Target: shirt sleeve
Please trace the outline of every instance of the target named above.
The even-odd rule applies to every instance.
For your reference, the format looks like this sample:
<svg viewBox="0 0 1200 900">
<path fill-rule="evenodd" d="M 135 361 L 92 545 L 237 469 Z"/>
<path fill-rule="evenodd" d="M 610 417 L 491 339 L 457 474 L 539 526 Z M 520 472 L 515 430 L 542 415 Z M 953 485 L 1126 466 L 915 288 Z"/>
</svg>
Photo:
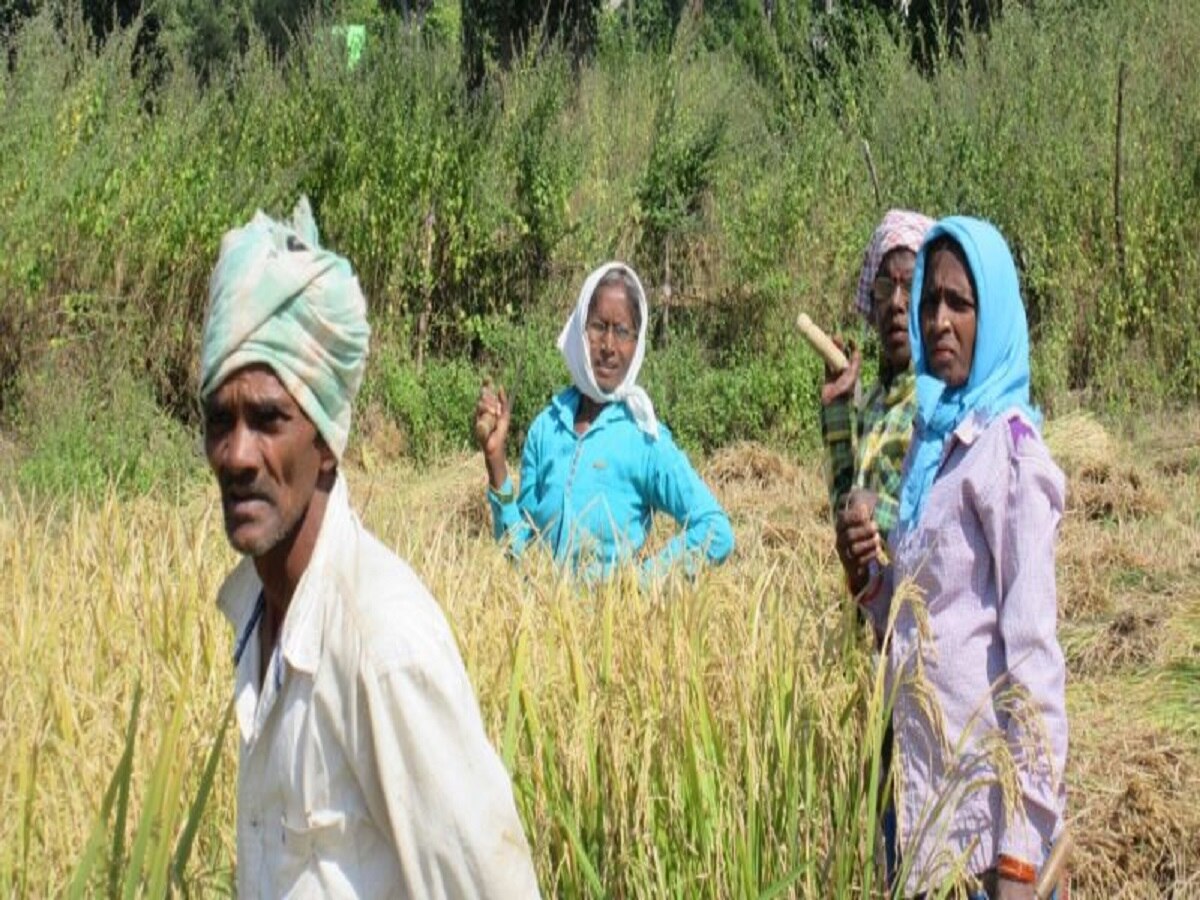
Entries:
<svg viewBox="0 0 1200 900">
<path fill-rule="evenodd" d="M 840 400 L 828 405 L 820 405 L 821 431 L 827 454 L 827 482 L 832 516 L 836 517 L 837 511 L 842 505 L 854 482 L 855 470 L 853 423 L 853 410 L 848 400 Z"/>
<path fill-rule="evenodd" d="M 899 512 L 898 490 L 894 493 L 880 491 L 876 493 L 876 502 L 873 515 L 874 520 L 882 538 L 886 541 L 888 537 L 898 522 Z"/>
<path fill-rule="evenodd" d="M 1057 620 L 1055 542 L 1064 502 L 1063 477 L 1041 445 L 1020 419 L 1013 419 L 1008 479 L 995 479 L 998 496 L 980 515 L 998 571 L 1000 594 L 998 618 L 1012 697 L 1011 703 L 1001 699 L 1005 714 L 1001 715 L 1021 787 L 1022 808 L 1000 824 L 998 852 L 1037 864 L 1056 835 L 1065 806 L 1064 777 L 1068 739 L 1065 697 L 1065 660 L 1056 635 Z M 1019 441 L 1027 441 L 1029 452 L 1021 452 Z"/>
<path fill-rule="evenodd" d="M 492 514 L 494 538 L 498 541 L 504 543 L 506 552 L 513 558 L 519 558 L 529 543 L 538 536 L 527 511 L 532 505 L 536 487 L 536 475 L 538 468 L 538 429 L 535 425 L 527 436 L 522 454 L 520 493 L 515 495 L 511 476 L 506 478 L 498 493 L 488 486 L 487 497 Z"/>
<path fill-rule="evenodd" d="M 363 693 L 365 730 L 359 755 L 365 787 L 377 826 L 398 857 L 402 883 L 394 886 L 398 895 L 443 900 L 460 897 L 537 899 L 540 892 L 506 769 L 487 738 L 473 692 L 456 650 L 435 645 L 419 660 L 411 660 L 381 672 L 365 671 Z"/>
<path fill-rule="evenodd" d="M 669 513 L 682 527 L 681 533 L 674 536 L 658 554 L 645 562 L 643 570 L 648 577 L 659 577 L 666 574 L 673 566 L 682 564 L 688 575 L 695 574 L 705 562 L 720 564 L 728 558 L 734 548 L 734 536 L 728 516 L 664 427 L 650 456 L 653 461 L 648 483 L 651 507 Z"/>
</svg>

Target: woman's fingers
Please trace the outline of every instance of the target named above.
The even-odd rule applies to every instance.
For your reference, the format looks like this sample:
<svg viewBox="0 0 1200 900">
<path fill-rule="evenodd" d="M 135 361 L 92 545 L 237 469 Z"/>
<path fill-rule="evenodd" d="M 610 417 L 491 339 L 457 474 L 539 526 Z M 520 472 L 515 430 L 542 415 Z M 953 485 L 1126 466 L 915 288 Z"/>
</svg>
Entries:
<svg viewBox="0 0 1200 900">
<path fill-rule="evenodd" d="M 882 541 L 876 525 L 873 520 L 865 523 L 851 526 L 847 528 L 846 541 L 851 557 L 861 565 L 879 557 L 882 546 Z"/>
<path fill-rule="evenodd" d="M 477 415 L 485 413 L 499 418 L 509 412 L 510 407 L 503 387 L 494 390 L 489 382 L 482 387 L 477 401 L 476 410 Z"/>
<path fill-rule="evenodd" d="M 844 370 L 843 375 L 849 377 L 852 386 L 858 380 L 861 368 L 862 359 L 861 352 L 855 349 L 850 356 L 848 369 Z"/>
<path fill-rule="evenodd" d="M 861 354 L 856 350 L 850 355 L 850 363 L 848 367 L 836 373 L 826 367 L 826 379 L 820 391 L 820 398 L 823 405 L 828 405 L 836 401 L 849 400 L 853 395 L 861 367 Z"/>
</svg>

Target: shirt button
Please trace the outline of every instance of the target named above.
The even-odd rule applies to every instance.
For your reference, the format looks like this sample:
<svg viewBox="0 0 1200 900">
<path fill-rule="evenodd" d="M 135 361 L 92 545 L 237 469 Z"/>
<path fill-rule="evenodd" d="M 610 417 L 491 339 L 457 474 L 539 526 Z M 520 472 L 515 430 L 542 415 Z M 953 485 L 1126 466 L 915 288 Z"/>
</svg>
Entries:
<svg viewBox="0 0 1200 900">
<path fill-rule="evenodd" d="M 251 817 L 250 822 L 251 828 L 256 829 L 260 828 L 262 822 L 256 817 Z"/>
</svg>

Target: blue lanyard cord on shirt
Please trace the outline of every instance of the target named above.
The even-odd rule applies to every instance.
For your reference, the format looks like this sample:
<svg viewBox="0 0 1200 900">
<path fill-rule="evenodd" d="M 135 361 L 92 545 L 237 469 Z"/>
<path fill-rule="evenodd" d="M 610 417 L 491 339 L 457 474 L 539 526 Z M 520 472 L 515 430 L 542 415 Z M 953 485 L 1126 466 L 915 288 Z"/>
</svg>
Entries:
<svg viewBox="0 0 1200 900">
<path fill-rule="evenodd" d="M 233 660 L 235 669 L 239 664 L 251 637 L 254 633 L 257 625 L 262 616 L 265 605 L 265 594 L 260 590 L 253 613 L 234 649 Z"/>
</svg>

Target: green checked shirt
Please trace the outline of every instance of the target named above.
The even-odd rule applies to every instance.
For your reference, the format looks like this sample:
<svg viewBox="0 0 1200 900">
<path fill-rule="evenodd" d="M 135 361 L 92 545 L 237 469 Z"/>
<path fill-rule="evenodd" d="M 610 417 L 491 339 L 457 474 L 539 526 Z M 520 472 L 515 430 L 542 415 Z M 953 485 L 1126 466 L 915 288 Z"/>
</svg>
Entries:
<svg viewBox="0 0 1200 900">
<path fill-rule="evenodd" d="M 885 541 L 897 519 L 903 462 L 909 446 L 916 407 L 915 376 L 909 371 L 897 377 L 888 388 L 881 381 L 872 389 L 861 408 L 852 411 L 850 402 L 842 401 L 821 407 L 822 435 L 828 451 L 828 479 L 831 507 L 835 514 L 851 490 L 857 488 L 873 491 L 878 496 L 874 518 Z"/>
</svg>

